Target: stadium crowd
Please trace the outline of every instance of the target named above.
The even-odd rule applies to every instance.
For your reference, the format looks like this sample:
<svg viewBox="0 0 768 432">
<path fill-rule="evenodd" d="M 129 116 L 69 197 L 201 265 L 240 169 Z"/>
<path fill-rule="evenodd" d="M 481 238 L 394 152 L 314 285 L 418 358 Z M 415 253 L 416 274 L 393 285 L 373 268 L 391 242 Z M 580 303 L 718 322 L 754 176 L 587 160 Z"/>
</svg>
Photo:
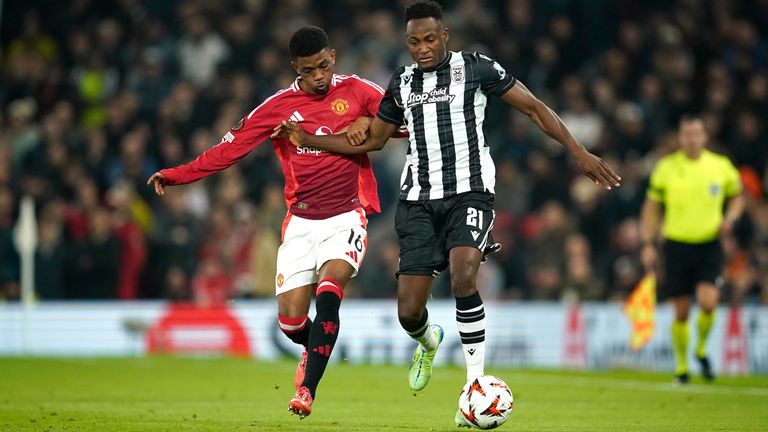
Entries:
<svg viewBox="0 0 768 432">
<path fill-rule="evenodd" d="M 21 196 L 33 196 L 37 211 L 36 289 L 40 299 L 113 299 L 164 298 L 214 303 L 235 297 L 273 296 L 275 260 L 285 208 L 282 177 L 270 144 L 265 143 L 236 165 L 197 184 L 170 189 L 160 198 L 144 182 L 157 169 L 181 164 L 219 142 L 220 137 L 263 99 L 294 81 L 287 51 L 288 37 L 302 24 L 324 26 L 338 55 L 337 73 L 354 73 L 385 86 L 396 66 L 411 62 L 403 42 L 402 1 L 204 0 L 78 0 L 63 2 L 6 0 L 2 5 L 0 63 L 0 298 L 14 299 L 19 297 L 19 258 L 12 239 Z M 711 135 L 712 148 L 731 157 L 740 169 L 748 201 L 747 215 L 740 220 L 733 236 L 722 239 L 727 255 L 726 300 L 768 303 L 768 131 L 763 123 L 768 116 L 768 0 L 587 0 L 444 0 L 452 47 L 467 47 L 495 58 L 559 114 L 584 146 L 602 156 L 624 179 L 620 189 L 607 193 L 591 183 L 553 141 L 538 132 L 533 124 L 498 101 L 490 105 L 488 131 L 497 170 L 495 238 L 505 247 L 481 267 L 480 284 L 484 298 L 552 300 L 616 300 L 624 298 L 642 275 L 638 219 L 652 165 L 675 147 L 677 120 L 683 112 L 702 112 Z M 398 248 L 393 228 L 393 215 L 405 143 L 395 140 L 373 157 L 384 213 L 371 217 L 368 255 L 347 296 L 370 298 L 395 296 Z M 448 296 L 450 287 L 440 282 L 434 296 Z"/>
</svg>

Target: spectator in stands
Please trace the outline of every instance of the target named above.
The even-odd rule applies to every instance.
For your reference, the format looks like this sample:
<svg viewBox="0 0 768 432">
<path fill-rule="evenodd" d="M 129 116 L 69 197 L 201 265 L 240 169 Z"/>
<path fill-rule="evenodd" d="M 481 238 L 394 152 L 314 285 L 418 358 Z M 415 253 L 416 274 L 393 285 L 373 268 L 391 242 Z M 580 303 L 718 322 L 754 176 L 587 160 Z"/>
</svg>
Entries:
<svg viewBox="0 0 768 432">
<path fill-rule="evenodd" d="M 185 31 L 178 43 L 177 51 L 181 76 L 200 88 L 208 86 L 214 79 L 217 71 L 217 67 L 229 57 L 230 50 L 225 40 L 216 32 L 210 29 L 209 21 L 202 13 L 196 12 L 189 16 L 184 18 Z"/>
<path fill-rule="evenodd" d="M 100 205 L 88 210 L 87 217 L 88 228 L 86 236 L 73 244 L 72 250 L 67 253 L 65 268 L 65 287 L 68 298 L 85 299 L 115 299 L 117 295 L 117 288 L 120 260 L 120 251 L 118 242 L 112 232 L 110 211 Z"/>
</svg>

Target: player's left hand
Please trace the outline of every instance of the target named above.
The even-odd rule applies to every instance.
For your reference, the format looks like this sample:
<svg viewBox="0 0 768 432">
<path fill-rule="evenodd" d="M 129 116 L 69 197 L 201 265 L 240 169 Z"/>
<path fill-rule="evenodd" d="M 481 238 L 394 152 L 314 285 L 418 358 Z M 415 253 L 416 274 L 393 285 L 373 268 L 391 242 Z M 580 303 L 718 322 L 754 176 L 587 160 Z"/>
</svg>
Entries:
<svg viewBox="0 0 768 432">
<path fill-rule="evenodd" d="M 304 145 L 306 134 L 296 122 L 284 120 L 272 130 L 273 132 L 270 137 L 272 139 L 280 138 L 289 140 L 294 146 L 300 147 Z"/>
<path fill-rule="evenodd" d="M 574 156 L 583 173 L 593 181 L 609 190 L 620 185 L 621 179 L 602 159 L 587 151 L 588 150 L 578 151 Z"/>
<path fill-rule="evenodd" d="M 347 142 L 352 146 L 358 146 L 363 144 L 367 138 L 368 130 L 372 122 L 372 118 L 366 117 L 360 117 L 341 132 L 346 132 Z"/>
</svg>

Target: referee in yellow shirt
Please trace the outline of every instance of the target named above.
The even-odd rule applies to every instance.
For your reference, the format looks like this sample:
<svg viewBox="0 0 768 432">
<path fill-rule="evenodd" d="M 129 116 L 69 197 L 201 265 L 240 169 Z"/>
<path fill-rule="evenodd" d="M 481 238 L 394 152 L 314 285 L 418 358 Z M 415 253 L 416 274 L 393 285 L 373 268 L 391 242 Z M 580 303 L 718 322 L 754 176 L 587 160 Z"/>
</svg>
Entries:
<svg viewBox="0 0 768 432">
<path fill-rule="evenodd" d="M 715 309 L 719 301 L 718 283 L 723 265 L 723 255 L 719 241 L 719 234 L 729 234 L 734 223 L 741 216 L 745 205 L 739 173 L 730 160 L 705 148 L 709 138 L 702 117 L 687 115 L 680 119 L 678 134 L 680 149 L 660 160 L 652 173 L 641 216 L 643 247 L 641 256 L 646 272 L 656 269 L 657 253 L 656 247 L 663 206 L 664 212 L 662 233 L 666 281 L 662 293 L 674 303 L 675 320 L 672 326 L 673 349 L 676 361 L 676 383 L 688 383 L 687 357 L 689 338 L 689 328 L 687 322 L 691 304 L 690 296 L 695 294 L 699 309 L 697 324 L 698 338 L 695 353 L 705 380 L 714 379 L 706 349 L 706 341 L 714 321 Z M 727 200 L 725 215 L 722 210 Z"/>
</svg>

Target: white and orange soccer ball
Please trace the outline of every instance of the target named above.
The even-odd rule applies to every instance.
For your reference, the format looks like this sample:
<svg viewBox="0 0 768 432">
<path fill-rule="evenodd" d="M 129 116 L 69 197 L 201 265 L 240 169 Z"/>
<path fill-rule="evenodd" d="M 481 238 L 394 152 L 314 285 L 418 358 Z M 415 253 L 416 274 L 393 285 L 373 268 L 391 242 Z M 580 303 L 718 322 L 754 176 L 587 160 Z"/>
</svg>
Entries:
<svg viewBox="0 0 768 432">
<path fill-rule="evenodd" d="M 512 412 L 513 404 L 513 395 L 507 384 L 499 378 L 491 375 L 486 375 L 468 381 L 461 391 L 458 404 L 462 415 L 474 427 L 480 429 L 493 429 L 503 424 L 509 417 Z"/>
</svg>

